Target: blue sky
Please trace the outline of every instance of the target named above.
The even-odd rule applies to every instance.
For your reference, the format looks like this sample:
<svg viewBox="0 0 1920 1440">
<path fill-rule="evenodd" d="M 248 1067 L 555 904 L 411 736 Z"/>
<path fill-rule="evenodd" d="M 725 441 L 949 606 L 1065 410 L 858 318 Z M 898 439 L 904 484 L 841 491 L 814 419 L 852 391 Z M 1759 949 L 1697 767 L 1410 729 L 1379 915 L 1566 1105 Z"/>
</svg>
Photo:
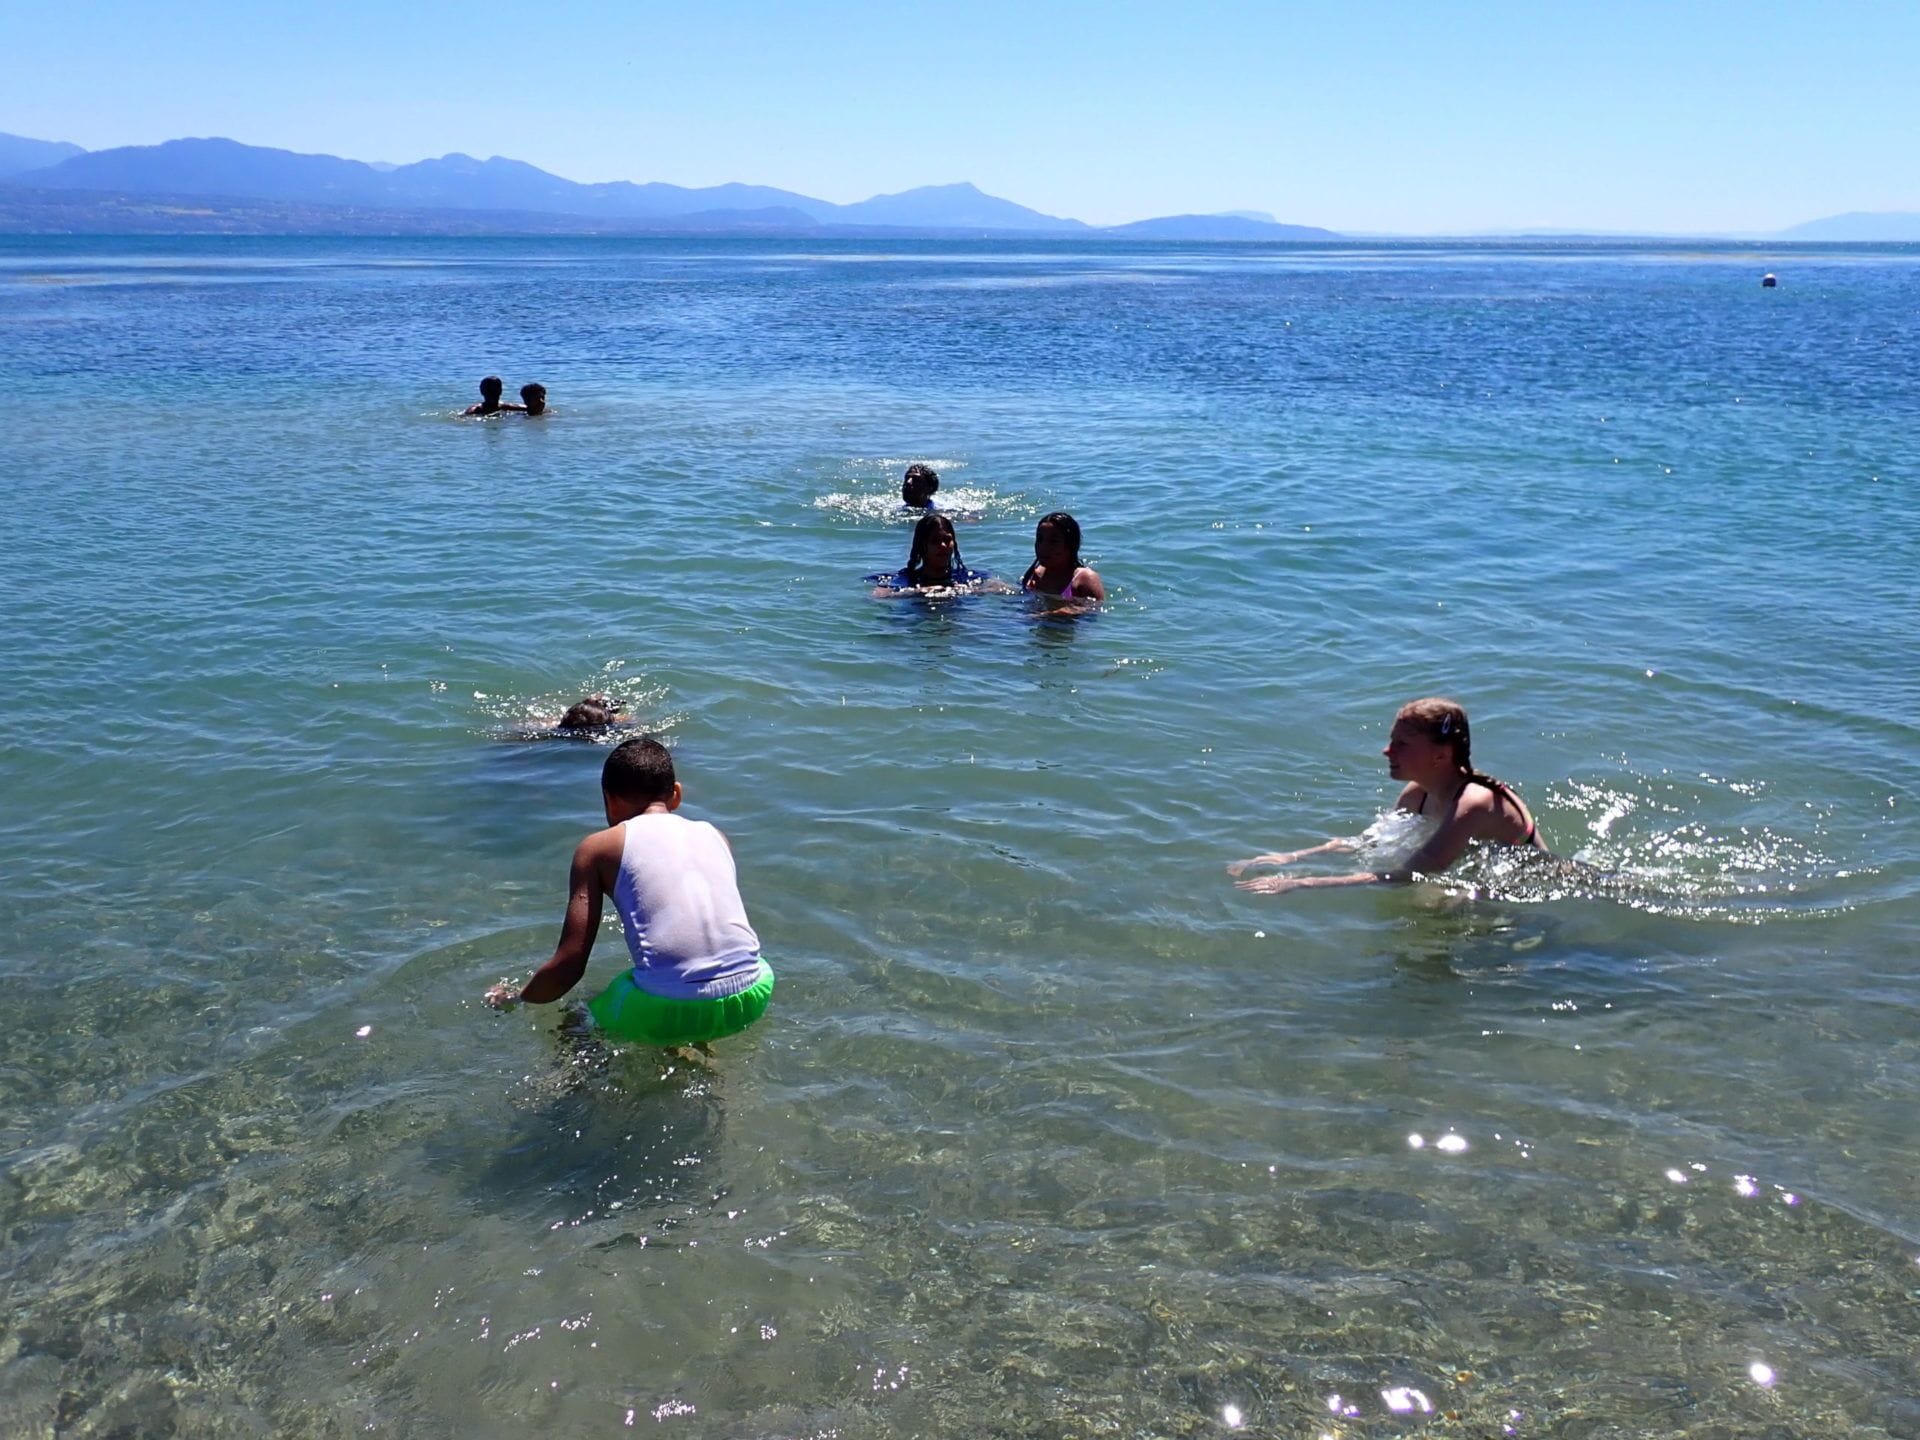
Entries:
<svg viewBox="0 0 1920 1440">
<path fill-rule="evenodd" d="M 518 157 L 573 179 L 767 183 L 838 201 L 960 179 L 1041 210 L 1103 224 L 1172 213 L 1250 209 L 1346 231 L 1455 233 L 1523 227 L 1758 232 L 1841 211 L 1920 209 L 1920 3 L 1688 3 L 1343 3 L 1021 4 L 751 3 L 747 0 L 476 6 L 74 0 L 66 6 L 11 6 L 0 63 L 0 130 L 101 148 L 197 134 L 400 163 L 452 151 Z"/>
</svg>

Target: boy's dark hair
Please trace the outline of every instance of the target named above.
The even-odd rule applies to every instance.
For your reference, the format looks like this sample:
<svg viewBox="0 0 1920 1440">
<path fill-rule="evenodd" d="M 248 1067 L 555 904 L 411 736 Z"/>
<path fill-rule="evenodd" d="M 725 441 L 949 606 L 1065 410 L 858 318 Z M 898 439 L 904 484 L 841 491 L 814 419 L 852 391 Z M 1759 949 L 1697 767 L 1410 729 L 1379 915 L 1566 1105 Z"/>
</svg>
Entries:
<svg viewBox="0 0 1920 1440">
<path fill-rule="evenodd" d="M 559 729 L 583 732 L 609 729 L 616 724 L 622 707 L 603 696 L 590 696 L 570 706 L 559 722 Z"/>
<path fill-rule="evenodd" d="M 916 494 L 929 498 L 938 490 L 940 482 L 937 473 L 926 464 L 916 463 L 905 468 L 902 484 L 902 498 L 904 503 L 913 503 L 913 498 Z"/>
<path fill-rule="evenodd" d="M 490 375 L 482 378 L 479 387 L 483 397 L 495 398 L 499 397 L 503 390 L 503 382 L 499 376 Z"/>
<path fill-rule="evenodd" d="M 521 387 L 519 393 L 524 401 L 536 395 L 544 400 L 546 394 L 546 389 L 543 384 L 536 382 L 529 382 Z"/>
<path fill-rule="evenodd" d="M 676 779 L 672 758 L 665 746 L 652 736 L 626 740 L 613 749 L 603 766 L 601 786 L 607 794 L 643 806 L 666 798 L 672 793 Z"/>
</svg>

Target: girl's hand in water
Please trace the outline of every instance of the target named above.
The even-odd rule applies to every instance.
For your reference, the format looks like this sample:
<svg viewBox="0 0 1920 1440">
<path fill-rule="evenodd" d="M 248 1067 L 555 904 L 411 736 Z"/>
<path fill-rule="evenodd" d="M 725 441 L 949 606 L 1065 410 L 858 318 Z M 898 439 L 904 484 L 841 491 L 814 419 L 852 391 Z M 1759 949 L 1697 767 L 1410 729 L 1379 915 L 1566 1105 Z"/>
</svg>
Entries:
<svg viewBox="0 0 1920 1440">
<path fill-rule="evenodd" d="M 1301 852 L 1290 852 L 1286 853 L 1268 853 L 1227 864 L 1226 871 L 1231 877 L 1240 877 L 1250 868 L 1261 865 L 1287 865 L 1298 859 Z"/>
<path fill-rule="evenodd" d="M 1306 878 L 1273 875 L 1241 880 L 1237 882 L 1236 888 L 1254 893 L 1277 894 L 1304 887 L 1308 883 Z"/>
<path fill-rule="evenodd" d="M 483 996 L 484 1003 L 495 1010 L 503 1010 L 511 1008 L 518 1002 L 519 986 L 511 980 L 502 980 L 487 989 Z"/>
</svg>

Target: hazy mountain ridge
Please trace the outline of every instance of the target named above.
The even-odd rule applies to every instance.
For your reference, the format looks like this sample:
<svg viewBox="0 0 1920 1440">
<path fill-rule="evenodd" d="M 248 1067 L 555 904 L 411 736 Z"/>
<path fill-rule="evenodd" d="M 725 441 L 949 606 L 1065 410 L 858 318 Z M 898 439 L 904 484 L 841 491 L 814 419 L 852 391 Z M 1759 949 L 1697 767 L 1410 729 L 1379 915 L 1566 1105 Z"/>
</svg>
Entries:
<svg viewBox="0 0 1920 1440">
<path fill-rule="evenodd" d="M 233 201 L 384 209 L 392 212 L 459 210 L 566 216 L 601 222 L 659 221 L 699 214 L 788 210 L 814 225 L 902 226 L 973 230 L 1078 231 L 1087 227 L 985 194 L 970 184 L 926 187 L 844 206 L 772 187 L 734 183 L 694 189 L 658 182 L 580 184 L 503 156 L 482 160 L 459 153 L 385 169 L 332 156 L 301 154 L 212 137 L 70 155 L 49 166 L 8 176 L 7 185 L 39 191 L 80 191 L 127 196 L 183 196 Z"/>
<path fill-rule="evenodd" d="M 1779 233 L 1779 238 L 1791 240 L 1864 243 L 1920 241 L 1920 212 L 1850 212 L 1800 224 Z"/>
<path fill-rule="evenodd" d="M 350 233 L 481 233 L 489 224 L 529 233 L 681 231 L 694 216 L 706 231 L 829 230 L 833 233 L 1098 234 L 1107 232 L 986 194 L 970 183 L 927 186 L 843 205 L 772 187 L 736 183 L 694 189 L 658 182 L 576 183 L 507 157 L 480 160 L 460 153 L 391 167 L 209 138 L 66 154 L 52 163 L 0 178 L 0 228 L 19 234 L 45 228 L 74 232 L 95 223 L 122 234 L 142 222 L 184 234 L 195 224 L 242 233 L 272 233 L 272 226 L 346 225 Z M 1286 238 L 1291 227 L 1276 226 L 1235 238 Z"/>
<path fill-rule="evenodd" d="M 1302 240 L 1328 240 L 1340 238 L 1336 232 L 1316 227 L 1295 225 L 1231 214 L 1207 215 L 1190 214 L 1150 219 L 1109 227 L 1103 232 L 1116 237 L 1189 241 L 1241 241 L 1287 239 Z"/>
<path fill-rule="evenodd" d="M 532 234 L 725 232 L 870 234 L 903 233 L 1058 235 L 1187 241 L 1323 240 L 1349 237 L 1318 227 L 1280 223 L 1261 210 L 1166 216 L 1101 228 L 990 196 L 969 183 L 926 186 L 843 205 L 776 188 L 735 182 L 697 189 L 658 182 L 578 183 L 504 156 L 480 160 L 460 152 L 397 166 L 251 146 L 227 139 L 187 139 L 89 152 L 76 145 L 0 133 L 0 232 L 135 233 L 148 224 L 165 233 L 308 233 L 317 229 L 373 234 L 480 234 L 495 230 Z M 1852 212 L 1804 222 L 1784 230 L 1720 238 L 1839 243 L 1920 242 L 1920 212 Z M 1479 238 L 1526 238 L 1508 230 Z M 1631 237 L 1648 240 L 1683 237 L 1650 233 Z"/>
<path fill-rule="evenodd" d="M 39 140 L 0 132 L 0 180 L 22 173 L 55 165 L 68 158 L 86 153 L 81 147 L 70 143 Z"/>
<path fill-rule="evenodd" d="M 401 237 L 425 236 L 764 235 L 812 235 L 826 232 L 805 215 L 789 207 L 694 212 L 666 217 L 601 220 L 572 215 L 472 209 L 409 210 L 205 196 L 32 189 L 0 183 L 0 235 L 327 235 Z M 831 233 L 857 235 L 883 233 L 863 227 L 838 227 Z"/>
</svg>

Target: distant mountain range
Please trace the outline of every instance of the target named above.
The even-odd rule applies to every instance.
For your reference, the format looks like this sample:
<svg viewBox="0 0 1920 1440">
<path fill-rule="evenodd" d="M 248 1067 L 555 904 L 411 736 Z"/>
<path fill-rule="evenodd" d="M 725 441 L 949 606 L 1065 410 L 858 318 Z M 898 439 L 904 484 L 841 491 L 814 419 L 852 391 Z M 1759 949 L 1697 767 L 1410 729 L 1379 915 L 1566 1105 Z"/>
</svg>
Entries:
<svg viewBox="0 0 1920 1440">
<path fill-rule="evenodd" d="M 81 147 L 69 143 L 44 141 L 0 133 L 0 181 L 21 172 L 40 169 L 54 165 L 68 158 L 86 153 Z"/>
<path fill-rule="evenodd" d="M 692 189 L 658 182 L 579 184 L 515 160 L 454 154 L 408 164 L 372 163 L 251 146 L 225 139 L 190 139 L 88 152 L 78 145 L 0 134 L 0 233 L 491 234 L 728 234 L 855 236 L 988 235 L 1216 241 L 1308 241 L 1346 238 L 1320 227 L 1280 223 L 1262 211 L 1168 216 L 1102 228 L 1051 215 L 987 194 L 967 183 L 923 187 L 843 205 L 772 187 L 735 183 Z M 1749 240 L 1852 242 L 1920 241 L 1920 212 L 1830 216 Z"/>
<path fill-rule="evenodd" d="M 1798 225 L 1779 233 L 1779 238 L 1790 240 L 1840 242 L 1881 242 L 1920 241 L 1920 212 L 1851 212 Z"/>
<path fill-rule="evenodd" d="M 181 139 L 157 145 L 84 152 L 73 146 L 0 135 L 0 233 L 112 231 L 283 233 L 590 233 L 701 232 L 865 234 L 915 233 L 1255 240 L 1337 239 L 1332 231 L 1239 216 L 1177 216 L 1100 230 L 986 194 L 969 183 L 929 186 L 843 205 L 771 187 L 733 183 L 699 189 L 656 183 L 578 184 L 519 161 L 496 157 L 482 161 L 459 153 L 398 167 L 245 145 L 226 139 Z"/>
</svg>

